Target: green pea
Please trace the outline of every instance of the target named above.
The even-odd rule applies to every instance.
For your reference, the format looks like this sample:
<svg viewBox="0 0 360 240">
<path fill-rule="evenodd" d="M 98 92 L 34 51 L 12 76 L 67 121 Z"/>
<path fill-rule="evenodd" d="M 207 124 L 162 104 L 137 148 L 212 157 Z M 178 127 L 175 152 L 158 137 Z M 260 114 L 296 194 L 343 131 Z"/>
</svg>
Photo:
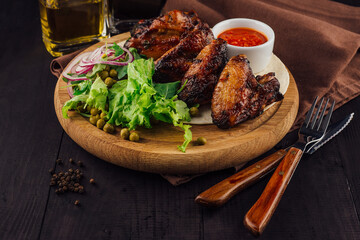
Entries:
<svg viewBox="0 0 360 240">
<path fill-rule="evenodd" d="M 120 133 L 121 138 L 125 140 L 128 140 L 130 135 L 130 132 L 128 128 L 123 128 Z"/>
<path fill-rule="evenodd" d="M 97 122 L 100 118 L 99 114 L 95 115 L 96 116 L 92 115 L 91 115 L 89 119 L 90 123 L 94 125 L 96 125 Z"/>
<path fill-rule="evenodd" d="M 191 116 L 195 116 L 199 114 L 199 111 L 197 107 L 191 107 L 189 110 Z"/>
<path fill-rule="evenodd" d="M 196 143 L 199 145 L 205 145 L 207 142 L 206 138 L 202 137 L 198 137 L 200 138 L 197 138 Z"/>
<path fill-rule="evenodd" d="M 107 86 L 107 87 L 111 88 L 114 83 L 114 81 L 111 77 L 107 77 L 104 82 Z"/>
<path fill-rule="evenodd" d="M 108 76 L 109 78 L 109 72 L 105 70 L 104 70 L 100 72 L 99 75 L 102 80 L 105 80 Z"/>
<path fill-rule="evenodd" d="M 115 130 L 114 126 L 112 124 L 106 123 L 103 128 L 104 131 L 108 133 L 113 133 Z"/>
<path fill-rule="evenodd" d="M 102 129 L 106 123 L 105 120 L 100 118 L 96 123 L 97 128 Z"/>
<path fill-rule="evenodd" d="M 115 69 L 111 69 L 109 72 L 110 77 L 115 78 L 117 78 L 118 74 L 116 70 Z"/>
<path fill-rule="evenodd" d="M 107 114 L 104 112 L 103 111 L 100 115 L 100 118 L 106 120 L 105 117 L 106 119 Z"/>
<path fill-rule="evenodd" d="M 99 112 L 100 111 L 96 108 L 91 108 L 90 113 L 92 116 L 96 116 Z"/>
<path fill-rule="evenodd" d="M 134 142 L 138 142 L 140 138 L 138 133 L 134 132 L 132 132 L 131 134 L 130 132 L 129 140 Z"/>
</svg>

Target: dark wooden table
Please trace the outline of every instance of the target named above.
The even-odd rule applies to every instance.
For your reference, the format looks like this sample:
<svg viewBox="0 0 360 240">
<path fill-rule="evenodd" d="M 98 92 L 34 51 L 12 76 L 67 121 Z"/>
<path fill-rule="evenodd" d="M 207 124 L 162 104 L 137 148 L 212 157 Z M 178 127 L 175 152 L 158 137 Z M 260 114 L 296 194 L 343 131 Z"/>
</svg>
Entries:
<svg viewBox="0 0 360 240">
<path fill-rule="evenodd" d="M 53 93 L 57 79 L 49 72 L 49 64 L 52 58 L 46 51 L 42 42 L 37 1 L 9 1 L 1 4 L 0 17 L 2 38 L 0 48 L 0 87 L 0 108 L 2 113 L 0 120 L 0 238 L 5 240 L 12 239 L 255 239 L 245 228 L 242 222 L 245 214 L 260 195 L 267 182 L 268 177 L 239 194 L 222 207 L 217 209 L 208 209 L 195 204 L 194 199 L 197 194 L 232 174 L 231 170 L 225 170 L 204 175 L 177 187 L 171 185 L 159 175 L 133 171 L 112 165 L 93 156 L 82 149 L 64 133 L 55 115 L 53 101 Z M 260 239 L 360 239 L 360 146 L 360 96 L 337 110 L 332 120 L 336 121 L 351 112 L 355 112 L 355 118 L 341 134 L 311 156 L 304 156 L 271 221 Z M 73 166 L 68 161 L 69 157 L 83 162 L 85 194 L 68 193 L 63 195 L 57 195 L 49 185 L 50 176 L 48 169 L 56 167 L 56 171 L 65 170 Z M 64 166 L 56 166 L 55 161 L 59 158 L 64 161 Z M 95 178 L 95 186 L 88 183 L 89 178 Z M 80 206 L 73 205 L 78 198 Z"/>
</svg>

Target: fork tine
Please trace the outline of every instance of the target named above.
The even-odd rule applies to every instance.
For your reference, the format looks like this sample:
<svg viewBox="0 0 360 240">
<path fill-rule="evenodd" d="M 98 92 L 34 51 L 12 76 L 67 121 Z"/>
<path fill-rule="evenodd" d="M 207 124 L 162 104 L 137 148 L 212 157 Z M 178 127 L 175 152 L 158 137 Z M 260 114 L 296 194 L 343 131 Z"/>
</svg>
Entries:
<svg viewBox="0 0 360 240">
<path fill-rule="evenodd" d="M 335 100 L 333 100 L 333 102 L 326 116 L 325 117 L 324 121 L 321 124 L 321 126 L 320 131 L 324 132 L 326 131 L 329 124 L 330 120 L 335 104 Z"/>
<path fill-rule="evenodd" d="M 323 100 L 324 102 L 324 97 L 322 97 L 317 109 L 315 115 L 312 120 L 311 125 L 311 129 L 313 129 L 318 119 L 316 118 L 318 118 L 318 114 L 319 114 L 321 107 L 322 109 Z M 326 105 L 325 108 L 323 109 L 326 109 Z M 324 111 L 325 110 L 321 111 L 324 112 Z"/>
<path fill-rule="evenodd" d="M 323 110 L 320 115 L 316 130 L 319 131 L 324 115 L 327 108 L 328 103 L 330 99 L 328 98 L 323 109 Z"/>
<path fill-rule="evenodd" d="M 317 102 L 318 96 L 317 96 L 314 101 L 311 107 L 306 116 L 304 123 L 306 125 L 306 129 L 308 127 L 311 117 Z"/>
</svg>

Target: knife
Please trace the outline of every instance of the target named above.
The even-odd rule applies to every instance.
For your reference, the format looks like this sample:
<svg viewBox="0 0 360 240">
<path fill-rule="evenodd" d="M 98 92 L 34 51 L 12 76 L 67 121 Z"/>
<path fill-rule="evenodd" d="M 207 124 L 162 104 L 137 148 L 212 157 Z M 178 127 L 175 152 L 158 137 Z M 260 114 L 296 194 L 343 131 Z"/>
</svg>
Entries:
<svg viewBox="0 0 360 240">
<path fill-rule="evenodd" d="M 218 207 L 226 203 L 229 199 L 242 190 L 253 184 L 275 169 L 287 152 L 292 146 L 285 149 L 281 149 L 237 173 L 229 177 L 203 192 L 198 195 L 195 199 L 196 203 L 209 207 Z M 355 113 L 351 113 L 343 119 L 329 126 L 327 131 L 323 139 L 309 149 L 304 153 L 310 154 L 314 153 L 318 149 L 337 135 L 349 124 Z"/>
</svg>

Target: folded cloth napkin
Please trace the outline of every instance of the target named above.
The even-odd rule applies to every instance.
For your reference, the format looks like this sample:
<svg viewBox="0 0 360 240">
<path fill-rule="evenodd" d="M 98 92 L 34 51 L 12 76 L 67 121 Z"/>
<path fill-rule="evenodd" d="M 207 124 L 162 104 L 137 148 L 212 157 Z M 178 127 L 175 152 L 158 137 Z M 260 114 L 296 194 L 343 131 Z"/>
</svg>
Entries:
<svg viewBox="0 0 360 240">
<path fill-rule="evenodd" d="M 325 0 L 250 0 L 167 0 L 163 12 L 175 9 L 188 11 L 195 10 L 201 18 L 212 26 L 225 19 L 234 18 L 250 18 L 259 20 L 266 23 L 274 29 L 275 37 L 274 53 L 280 58 L 292 73 L 297 84 L 300 97 L 299 112 L 292 129 L 299 127 L 304 120 L 305 113 L 309 108 L 315 96 L 326 96 L 335 99 L 337 108 L 360 94 L 360 15 L 359 8 L 346 5 L 337 2 Z"/>
<path fill-rule="evenodd" d="M 315 1 L 311 0 L 255 0 L 251 1 L 245 0 L 232 1 L 228 0 L 167 0 L 163 12 L 175 9 L 184 10 L 195 10 L 201 18 L 212 26 L 218 22 L 230 18 L 253 18 L 267 23 L 274 29 L 276 37 L 274 52 L 285 64 L 293 74 L 299 90 L 300 98 L 299 112 L 292 129 L 298 128 L 304 120 L 304 116 L 315 96 L 327 96 L 335 99 L 337 108 L 360 94 L 360 13 L 359 8 L 353 7 L 330 1 L 324 0 Z M 81 50 L 52 60 L 50 68 L 53 74 L 58 77 L 66 66 Z M 175 186 L 189 181 L 198 175 L 171 175 L 163 174 L 162 176 Z M 243 166 L 239 166 L 234 169 L 238 170 Z"/>
<path fill-rule="evenodd" d="M 72 53 L 56 58 L 51 61 L 50 66 L 50 70 L 53 75 L 54 75 L 58 78 L 61 74 L 64 69 L 71 60 L 81 52 L 85 49 L 81 49 Z"/>
</svg>

